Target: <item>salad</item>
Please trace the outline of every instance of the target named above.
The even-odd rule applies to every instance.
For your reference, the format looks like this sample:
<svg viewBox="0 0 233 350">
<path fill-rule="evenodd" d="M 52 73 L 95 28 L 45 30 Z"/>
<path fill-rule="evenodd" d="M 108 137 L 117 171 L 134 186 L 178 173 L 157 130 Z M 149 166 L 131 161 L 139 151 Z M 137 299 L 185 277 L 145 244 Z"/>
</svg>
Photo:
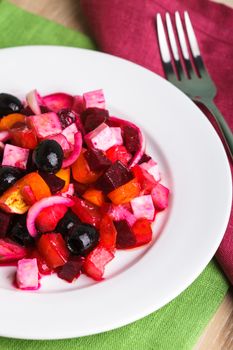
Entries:
<svg viewBox="0 0 233 350">
<path fill-rule="evenodd" d="M 83 273 L 98 281 L 103 279 L 105 266 L 113 259 L 117 249 L 130 249 L 147 244 L 152 240 L 152 224 L 158 214 L 168 206 L 169 190 L 162 184 L 158 165 L 145 151 L 145 141 L 141 130 L 134 124 L 126 120 L 111 116 L 106 108 L 104 95 L 102 90 L 91 91 L 75 97 L 65 93 L 54 93 L 46 96 L 42 96 L 35 89 L 26 95 L 25 101 L 21 101 L 15 96 L 5 93 L 0 93 L 0 154 L 1 158 L 0 177 L 0 265 L 16 265 L 16 287 L 26 290 L 39 289 L 40 279 L 45 275 L 56 273 L 59 278 L 71 283 Z"/>
</svg>

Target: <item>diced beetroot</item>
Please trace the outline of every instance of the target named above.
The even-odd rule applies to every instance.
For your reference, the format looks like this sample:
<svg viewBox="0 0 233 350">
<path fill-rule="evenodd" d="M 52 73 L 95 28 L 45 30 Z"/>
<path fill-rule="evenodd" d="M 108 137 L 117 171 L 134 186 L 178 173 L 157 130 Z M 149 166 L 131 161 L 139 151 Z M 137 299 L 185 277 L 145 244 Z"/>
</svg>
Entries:
<svg viewBox="0 0 233 350">
<path fill-rule="evenodd" d="M 84 156 L 86 159 L 91 170 L 94 171 L 100 171 L 105 170 L 111 165 L 111 161 L 106 157 L 103 151 L 96 149 L 88 149 L 84 154 Z"/>
<path fill-rule="evenodd" d="M 154 177 L 155 181 L 157 182 L 161 180 L 160 172 L 159 171 L 158 164 L 151 159 L 147 162 L 143 162 L 145 163 L 140 164 L 140 167 L 144 169 L 150 174 Z"/>
<path fill-rule="evenodd" d="M 74 191 L 75 195 L 78 196 L 82 196 L 86 191 L 89 187 L 89 185 L 87 184 L 83 184 L 74 180 L 73 179 Z"/>
<path fill-rule="evenodd" d="M 11 143 L 17 146 L 33 150 L 37 145 L 38 143 L 36 135 L 34 131 L 35 130 L 30 129 L 25 126 L 17 128 L 15 128 L 10 131 L 11 137 Z"/>
<path fill-rule="evenodd" d="M 115 127 L 116 126 L 120 126 L 123 131 L 123 137 L 127 150 L 134 155 L 131 161 L 130 162 L 129 167 L 133 167 L 134 166 L 139 162 L 141 158 L 144 153 L 145 147 L 145 140 L 144 136 L 141 131 L 136 125 L 131 122 L 115 117 L 111 116 L 108 121 L 108 125 Z"/>
<path fill-rule="evenodd" d="M 136 129 L 129 126 L 124 126 L 123 131 L 124 143 L 126 148 L 130 153 L 135 154 L 137 151 L 140 145 L 140 142 L 138 133 Z"/>
<path fill-rule="evenodd" d="M 107 150 L 106 153 L 107 158 L 109 158 L 113 163 L 118 160 L 121 161 L 122 164 L 127 165 L 128 163 L 132 157 L 131 155 L 126 149 L 123 145 L 116 145 Z"/>
<path fill-rule="evenodd" d="M 81 132 L 78 131 L 75 135 L 74 133 L 74 145 L 73 149 L 67 158 L 63 160 L 62 167 L 62 168 L 66 168 L 72 165 L 78 158 L 82 150 L 82 141 L 83 141 Z"/>
<path fill-rule="evenodd" d="M 73 100 L 72 111 L 73 109 L 76 113 L 81 114 L 84 109 L 84 106 L 83 97 L 79 95 L 75 95 L 77 96 L 73 96 Z"/>
<path fill-rule="evenodd" d="M 140 196 L 135 198 L 130 201 L 134 216 L 137 218 L 145 218 L 151 221 L 154 219 L 155 214 L 155 210 L 152 199 L 151 195 L 143 195 L 145 196 Z"/>
<path fill-rule="evenodd" d="M 105 267 L 107 263 L 111 261 L 114 257 L 114 255 L 111 251 L 100 245 L 98 245 L 86 258 L 83 267 L 84 272 L 89 276 L 98 281 L 102 280 L 103 278 Z"/>
<path fill-rule="evenodd" d="M 121 129 L 120 127 L 110 127 L 110 128 L 112 132 L 112 136 L 115 140 L 115 145 L 121 145 L 123 144 L 123 140 L 122 136 Z"/>
<path fill-rule="evenodd" d="M 158 183 L 152 190 L 151 194 L 154 205 L 156 209 L 162 210 L 168 207 L 169 189 L 162 185 L 163 184 Z"/>
<path fill-rule="evenodd" d="M 140 164 L 146 162 L 148 162 L 151 158 L 151 157 L 144 153 L 139 162 L 137 163 Z"/>
<path fill-rule="evenodd" d="M 150 221 L 146 219 L 138 219 L 135 223 L 132 228 L 133 233 L 136 239 L 136 243 L 135 246 L 140 246 L 149 243 L 152 239 L 152 230 Z"/>
<path fill-rule="evenodd" d="M 63 130 L 62 129 L 62 133 L 66 138 L 71 145 L 74 145 L 75 141 L 74 140 L 74 136 L 78 131 L 77 127 L 75 123 L 73 123 L 71 124 Z"/>
<path fill-rule="evenodd" d="M 26 185 L 21 189 L 21 193 L 23 197 L 23 199 L 28 206 L 29 206 L 33 205 L 36 201 L 36 198 L 34 194 L 30 185 Z"/>
<path fill-rule="evenodd" d="M 101 123 L 97 128 L 85 135 L 85 140 L 88 146 L 91 148 L 99 149 L 105 151 L 107 150 L 116 144 L 116 141 L 112 134 L 111 128 L 104 123 Z"/>
<path fill-rule="evenodd" d="M 89 108 L 82 112 L 80 117 L 82 122 L 84 126 L 84 128 L 87 133 L 97 128 L 100 124 L 104 123 L 108 120 L 109 116 L 109 112 L 107 110 L 99 108 L 93 107 L 94 108 Z"/>
<path fill-rule="evenodd" d="M 42 101 L 42 99 L 40 95 L 38 94 L 37 90 L 33 90 L 27 94 L 26 97 L 27 102 L 30 109 L 32 110 L 33 114 L 37 114 L 35 115 L 41 114 L 41 110 L 40 105 Z"/>
<path fill-rule="evenodd" d="M 83 98 L 84 104 L 86 109 L 92 107 L 105 108 L 105 101 L 104 94 L 102 89 L 97 90 L 88 92 L 87 92 L 83 94 Z"/>
<path fill-rule="evenodd" d="M 0 238 L 4 238 L 7 234 L 10 224 L 12 217 L 11 215 L 4 212 L 0 211 Z"/>
<path fill-rule="evenodd" d="M 63 129 L 64 129 L 73 123 L 77 122 L 76 121 L 76 113 L 74 112 L 70 109 L 62 109 L 57 112 L 59 113 L 57 113 L 61 123 Z"/>
<path fill-rule="evenodd" d="M 58 268 L 58 272 L 57 273 L 58 277 L 62 279 L 67 281 L 67 282 L 71 283 L 80 276 L 82 267 L 84 262 L 84 258 L 82 257 L 76 256 L 78 257 L 72 257 L 72 259 L 68 261 L 62 266 Z"/>
<path fill-rule="evenodd" d="M 52 194 L 54 194 L 58 192 L 64 187 L 65 183 L 65 181 L 59 177 L 54 174 L 52 174 L 44 172 L 39 172 L 40 176 L 42 177 L 49 187 Z"/>
<path fill-rule="evenodd" d="M 5 131 L 0 131 L 0 142 L 5 142 L 10 139 L 11 136 L 9 131 L 3 130 Z"/>
<path fill-rule="evenodd" d="M 59 233 L 47 233 L 42 235 L 39 239 L 37 244 L 38 250 L 40 254 L 45 260 L 47 265 L 52 269 L 54 269 L 65 264 L 67 261 L 69 257 L 69 252 L 67 248 L 64 240 L 61 234 Z"/>
<path fill-rule="evenodd" d="M 37 260 L 38 259 L 34 258 L 32 259 L 22 259 L 18 261 L 17 271 L 16 274 L 16 281 L 18 288 L 23 289 L 28 289 L 32 290 L 34 289 L 38 289 L 39 285 Z"/>
<path fill-rule="evenodd" d="M 29 125 L 29 127 L 33 128 L 38 138 L 44 139 L 48 136 L 59 134 L 62 132 L 62 129 L 60 121 L 56 113 L 52 112 L 48 112 L 50 113 L 46 113 L 34 116 L 30 116 L 27 118 L 27 122 Z"/>
<path fill-rule="evenodd" d="M 130 226 L 129 225 L 126 220 L 123 220 L 114 222 L 117 232 L 116 245 L 116 247 L 119 249 L 125 249 L 135 247 L 136 241 L 135 237 Z"/>
<path fill-rule="evenodd" d="M 53 271 L 46 263 L 44 259 L 39 253 L 37 249 L 34 249 L 30 254 L 30 258 L 36 258 L 37 260 L 38 269 L 40 274 L 45 275 L 50 275 Z"/>
<path fill-rule="evenodd" d="M 117 188 L 124 184 L 133 179 L 133 177 L 132 172 L 125 167 L 120 161 L 116 161 L 115 163 L 111 165 L 103 175 L 97 180 L 96 185 L 97 187 L 107 194 Z"/>
<path fill-rule="evenodd" d="M 147 194 L 151 193 L 152 189 L 156 186 L 157 183 L 152 175 L 150 174 L 144 169 L 141 166 L 137 165 L 132 168 L 131 169 L 135 177 L 136 177 L 140 184 L 141 188 L 141 194 Z"/>
<path fill-rule="evenodd" d="M 8 144 L 6 144 L 4 148 L 4 151 L 2 165 L 16 167 L 22 169 L 26 169 L 27 165 L 28 158 L 29 154 L 29 150 L 27 149 L 12 145 Z"/>
<path fill-rule="evenodd" d="M 62 109 L 71 109 L 73 104 L 73 96 L 70 95 L 65 93 L 55 93 L 43 97 L 44 104 L 52 111 L 55 112 L 57 112 Z"/>
<path fill-rule="evenodd" d="M 77 197 L 74 197 L 73 199 L 75 203 L 73 207 L 72 206 L 72 210 L 78 217 L 82 222 L 93 225 L 97 228 L 99 228 L 101 217 L 101 213 L 99 207 L 85 200 L 81 199 Z"/>
<path fill-rule="evenodd" d="M 26 248 L 23 247 L 12 241 L 8 239 L 0 239 L 0 262 L 7 262 L 16 261 L 23 258 L 27 255 L 27 251 Z"/>
<path fill-rule="evenodd" d="M 39 231 L 43 233 L 48 232 L 54 231 L 58 223 L 63 217 L 66 213 L 68 208 L 64 205 L 58 204 L 47 208 L 43 209 L 39 214 L 36 219 L 36 226 Z"/>
<path fill-rule="evenodd" d="M 58 135 L 49 136 L 45 137 L 47 138 L 45 139 L 54 140 L 59 143 L 59 144 L 62 148 L 65 158 L 69 154 L 71 150 L 70 145 L 68 141 L 64 135 L 62 134 L 56 134 Z"/>
</svg>

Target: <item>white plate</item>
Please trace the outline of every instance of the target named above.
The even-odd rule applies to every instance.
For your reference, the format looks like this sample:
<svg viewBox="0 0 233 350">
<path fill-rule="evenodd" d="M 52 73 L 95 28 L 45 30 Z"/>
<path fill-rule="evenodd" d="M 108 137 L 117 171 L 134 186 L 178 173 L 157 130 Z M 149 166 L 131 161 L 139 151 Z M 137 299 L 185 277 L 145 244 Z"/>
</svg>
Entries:
<svg viewBox="0 0 233 350">
<path fill-rule="evenodd" d="M 230 170 L 223 147 L 216 133 L 204 115 L 186 96 L 166 81 L 149 71 L 127 61 L 108 55 L 87 50 L 59 47 L 24 47 L 0 50 L 0 91 L 7 92 L 23 97 L 30 89 L 37 88 L 42 94 L 59 91 L 77 94 L 100 88 L 104 89 L 108 108 L 112 114 L 134 121 L 141 127 L 146 136 L 148 153 L 159 162 L 163 181 L 171 190 L 170 209 L 159 215 L 155 229 L 155 236 L 162 232 L 158 239 L 148 247 L 118 253 L 116 257 L 106 268 L 106 281 L 95 283 L 84 275 L 71 285 L 59 279 L 55 276 L 42 278 L 42 288 L 35 292 L 25 292 L 15 289 L 12 285 L 12 277 L 15 267 L 0 267 L 0 335 L 21 338 L 54 339 L 83 336 L 109 330 L 132 322 L 158 309 L 173 299 L 195 280 L 213 256 L 223 236 L 229 218 L 232 195 Z"/>
</svg>

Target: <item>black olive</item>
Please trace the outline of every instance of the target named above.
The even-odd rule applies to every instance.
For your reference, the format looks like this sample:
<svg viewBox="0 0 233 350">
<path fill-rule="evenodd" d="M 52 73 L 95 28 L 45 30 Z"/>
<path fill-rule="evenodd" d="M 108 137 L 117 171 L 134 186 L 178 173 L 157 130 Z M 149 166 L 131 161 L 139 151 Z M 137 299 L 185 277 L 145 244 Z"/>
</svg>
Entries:
<svg viewBox="0 0 233 350">
<path fill-rule="evenodd" d="M 9 166 L 1 166 L 0 169 L 0 195 L 8 189 L 13 184 L 25 174 L 25 172 L 15 167 Z"/>
<path fill-rule="evenodd" d="M 16 97 L 10 94 L 4 93 L 0 93 L 0 117 L 6 116 L 6 115 L 14 113 L 18 113 L 23 107 L 23 106 L 20 100 Z"/>
<path fill-rule="evenodd" d="M 32 158 L 34 162 L 38 169 L 38 170 L 50 173 L 54 173 L 58 171 L 61 168 L 64 156 L 63 151 L 60 145 L 54 140 L 45 140 L 39 143 L 39 144 L 33 152 Z"/>
<path fill-rule="evenodd" d="M 70 252 L 75 255 L 85 255 L 89 253 L 98 244 L 99 238 L 99 234 L 97 230 L 91 225 L 85 224 L 81 224 L 73 227 L 68 235 L 67 234 L 66 240 L 67 246 Z"/>
<path fill-rule="evenodd" d="M 80 222 L 79 218 L 70 210 L 68 210 L 64 216 L 58 223 L 55 231 L 61 233 L 63 237 L 67 236 L 73 227 L 78 225 Z"/>
</svg>

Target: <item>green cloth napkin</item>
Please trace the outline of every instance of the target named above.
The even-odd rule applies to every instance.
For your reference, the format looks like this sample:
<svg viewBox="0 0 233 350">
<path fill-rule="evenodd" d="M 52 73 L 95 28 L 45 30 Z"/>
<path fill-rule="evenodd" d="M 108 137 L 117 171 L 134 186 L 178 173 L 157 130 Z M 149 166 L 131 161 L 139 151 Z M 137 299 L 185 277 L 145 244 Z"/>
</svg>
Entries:
<svg viewBox="0 0 233 350">
<path fill-rule="evenodd" d="M 89 350 L 150 350 L 161 349 L 168 350 L 172 349 L 177 350 L 191 349 L 199 337 L 205 327 L 222 301 L 228 289 L 228 284 L 214 261 L 211 261 L 204 271 L 192 285 L 178 297 L 160 310 L 142 319 L 127 326 L 115 330 L 92 336 L 63 340 L 40 341 L 22 340 L 0 337 L 0 349 L 3 350 L 7 349 L 62 350 L 70 349 Z M 0 47 L 9 47 L 23 45 L 47 44 L 89 48 L 94 49 L 95 47 L 92 41 L 86 36 L 82 34 L 71 30 L 47 20 L 26 12 L 9 3 L 4 0 L 0 1 Z"/>
</svg>

